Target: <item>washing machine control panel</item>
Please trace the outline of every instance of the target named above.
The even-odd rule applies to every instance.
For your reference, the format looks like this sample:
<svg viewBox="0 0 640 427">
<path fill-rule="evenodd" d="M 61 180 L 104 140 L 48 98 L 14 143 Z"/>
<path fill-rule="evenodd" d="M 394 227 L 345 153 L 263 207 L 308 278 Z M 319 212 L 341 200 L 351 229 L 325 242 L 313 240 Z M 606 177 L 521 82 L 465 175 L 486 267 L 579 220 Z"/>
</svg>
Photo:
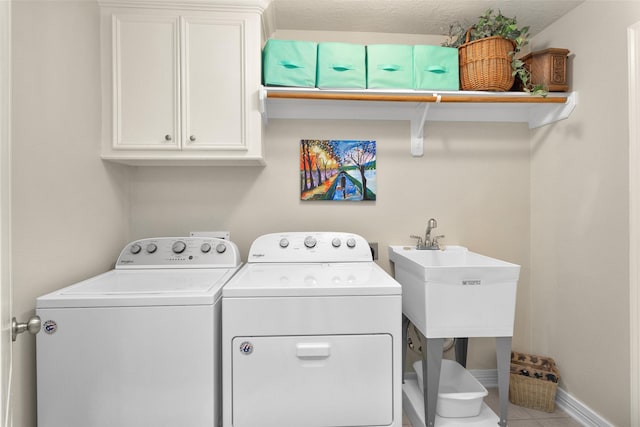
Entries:
<svg viewBox="0 0 640 427">
<path fill-rule="evenodd" d="M 203 237 L 162 237 L 137 240 L 128 244 L 122 251 L 116 263 L 116 269 L 171 268 L 210 268 L 235 267 L 240 264 L 240 255 L 237 246 L 231 241 L 217 238 Z"/>
<path fill-rule="evenodd" d="M 334 232 L 288 232 L 286 233 L 274 233 L 261 236 L 254 241 L 249 252 L 248 262 L 288 262 L 292 263 L 343 262 L 372 262 L 371 250 L 366 240 L 361 236 L 352 233 Z"/>
</svg>

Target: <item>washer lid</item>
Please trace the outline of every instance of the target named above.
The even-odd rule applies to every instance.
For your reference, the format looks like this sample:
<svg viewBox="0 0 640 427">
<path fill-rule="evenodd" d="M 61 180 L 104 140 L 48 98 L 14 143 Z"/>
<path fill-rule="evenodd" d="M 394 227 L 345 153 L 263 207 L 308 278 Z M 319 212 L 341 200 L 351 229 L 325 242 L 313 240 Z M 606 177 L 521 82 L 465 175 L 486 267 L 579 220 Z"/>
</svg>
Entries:
<svg viewBox="0 0 640 427">
<path fill-rule="evenodd" d="M 238 269 L 216 269 L 159 269 L 137 270 L 113 270 L 43 296 L 39 297 L 36 302 L 36 308 L 89 307 L 126 306 L 187 305 L 211 305 L 220 297 L 222 287 Z"/>
<path fill-rule="evenodd" d="M 223 297 L 288 296 L 345 296 L 368 295 L 401 295 L 401 286 L 381 268 L 373 262 L 358 262 L 354 263 L 319 263 L 313 264 L 295 263 L 247 264 L 223 287 Z"/>
</svg>

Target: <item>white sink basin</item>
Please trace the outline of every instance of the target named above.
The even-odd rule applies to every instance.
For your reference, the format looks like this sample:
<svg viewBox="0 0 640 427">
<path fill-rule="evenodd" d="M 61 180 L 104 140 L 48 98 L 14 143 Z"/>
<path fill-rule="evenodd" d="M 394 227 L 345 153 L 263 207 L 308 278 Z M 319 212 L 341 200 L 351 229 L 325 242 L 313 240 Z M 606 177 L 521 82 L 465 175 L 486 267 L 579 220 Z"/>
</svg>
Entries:
<svg viewBox="0 0 640 427">
<path fill-rule="evenodd" d="M 514 319 L 517 282 L 519 277 L 520 266 L 472 252 L 461 246 L 449 246 L 444 250 L 417 250 L 413 247 L 401 246 L 389 246 L 389 258 L 395 265 L 395 278 L 403 287 L 403 312 L 426 338 L 497 336 L 512 336 Z"/>
</svg>

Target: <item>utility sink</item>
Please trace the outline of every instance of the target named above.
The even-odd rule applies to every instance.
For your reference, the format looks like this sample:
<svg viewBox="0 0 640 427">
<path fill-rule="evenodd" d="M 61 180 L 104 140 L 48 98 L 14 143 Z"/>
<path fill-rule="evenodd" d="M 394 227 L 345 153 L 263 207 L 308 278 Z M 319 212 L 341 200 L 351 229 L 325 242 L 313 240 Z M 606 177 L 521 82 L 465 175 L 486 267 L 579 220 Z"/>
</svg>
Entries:
<svg viewBox="0 0 640 427">
<path fill-rule="evenodd" d="M 389 246 L 389 259 L 394 263 L 396 280 L 402 285 L 403 314 L 417 327 L 426 338 L 469 337 L 490 337 L 513 336 L 513 330 L 517 283 L 521 266 L 472 252 L 461 246 L 448 246 L 443 250 L 418 250 L 414 247 L 402 246 Z"/>
</svg>

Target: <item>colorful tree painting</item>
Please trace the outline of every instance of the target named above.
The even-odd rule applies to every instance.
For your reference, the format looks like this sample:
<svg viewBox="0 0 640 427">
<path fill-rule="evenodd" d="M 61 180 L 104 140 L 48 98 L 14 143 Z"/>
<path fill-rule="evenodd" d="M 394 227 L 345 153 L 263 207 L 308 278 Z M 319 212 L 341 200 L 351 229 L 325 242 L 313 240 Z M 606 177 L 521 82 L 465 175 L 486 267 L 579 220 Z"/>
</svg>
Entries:
<svg viewBox="0 0 640 427">
<path fill-rule="evenodd" d="M 326 200 L 349 201 L 376 200 L 376 141 L 348 140 L 301 140 L 300 153 L 301 200 Z"/>
</svg>

